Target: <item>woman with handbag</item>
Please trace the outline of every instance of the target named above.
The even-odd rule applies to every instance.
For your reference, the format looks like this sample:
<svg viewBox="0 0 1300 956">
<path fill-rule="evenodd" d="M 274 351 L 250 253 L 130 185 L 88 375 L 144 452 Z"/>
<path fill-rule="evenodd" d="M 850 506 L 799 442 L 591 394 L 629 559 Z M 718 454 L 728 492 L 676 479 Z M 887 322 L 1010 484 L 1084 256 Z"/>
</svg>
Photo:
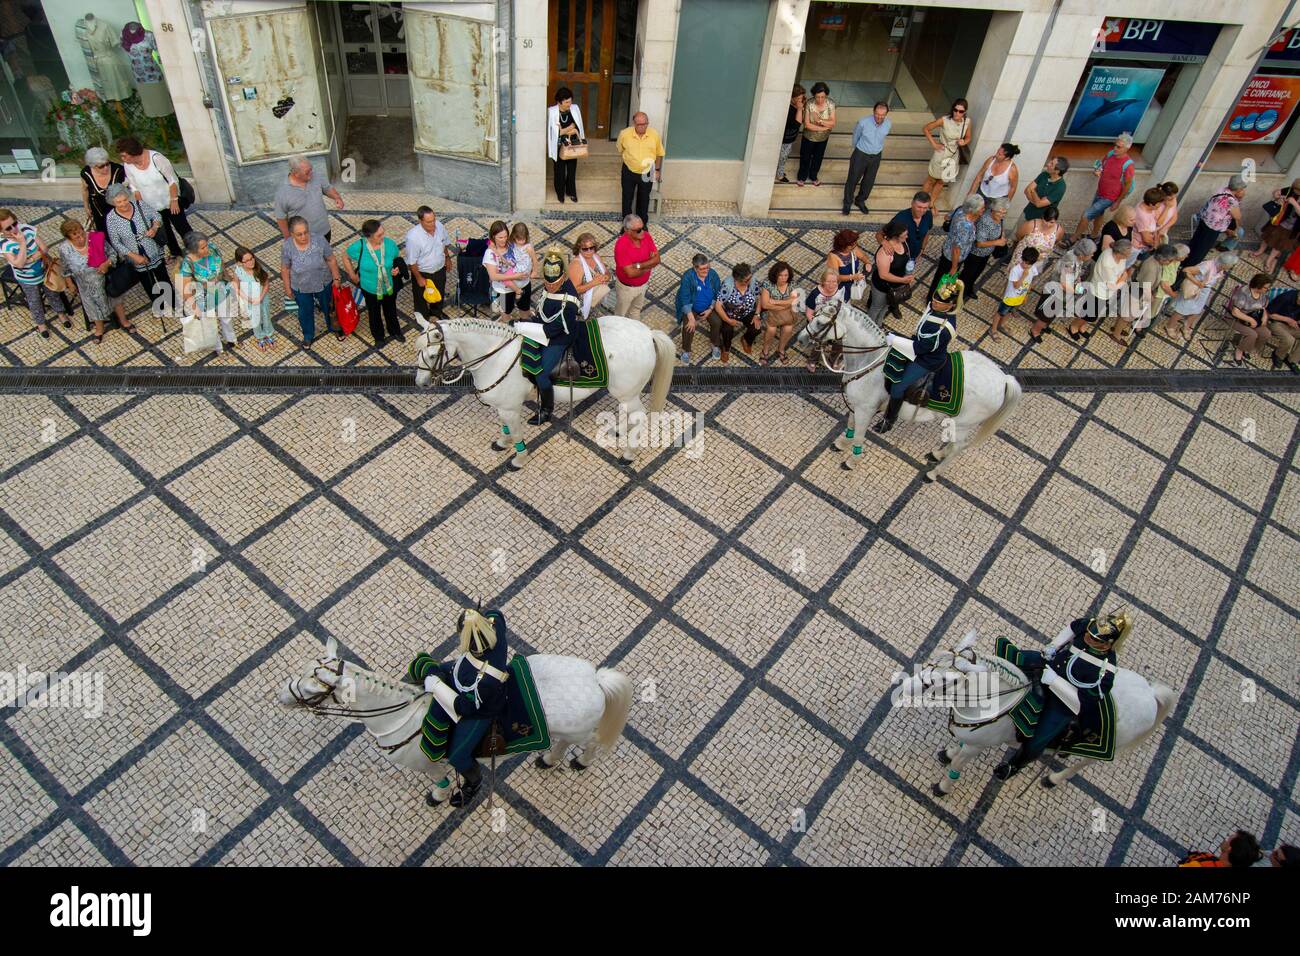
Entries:
<svg viewBox="0 0 1300 956">
<path fill-rule="evenodd" d="M 800 294 L 793 284 L 793 269 L 786 261 L 778 261 L 769 269 L 768 282 L 760 289 L 759 302 L 765 325 L 763 342 L 759 359 L 760 364 L 785 361 L 787 347 L 794 330 L 794 318 Z M 776 351 L 774 356 L 769 353 L 775 340 Z"/>
<path fill-rule="evenodd" d="M 1296 179 L 1288 188 L 1275 190 L 1273 194 L 1273 201 L 1277 208 L 1261 232 L 1262 246 L 1269 251 L 1261 265 L 1261 271 L 1271 272 L 1281 256 L 1289 256 L 1300 244 L 1300 179 Z"/>
<path fill-rule="evenodd" d="M 102 343 L 105 333 L 105 324 L 111 313 L 115 314 L 121 328 L 128 333 L 135 328 L 127 319 L 120 299 L 109 296 L 105 286 L 105 277 L 113 266 L 115 257 L 107 257 L 97 266 L 90 266 L 90 248 L 86 231 L 80 223 L 68 218 L 59 228 L 65 240 L 59 245 L 59 255 L 71 291 L 79 294 L 87 319 L 94 324 L 94 339 L 97 344 Z"/>
<path fill-rule="evenodd" d="M 399 253 L 398 244 L 386 237 L 380 220 L 371 219 L 363 222 L 361 229 L 362 236 L 348 247 L 343 265 L 351 281 L 362 290 L 375 347 L 381 349 L 385 341 L 385 325 L 388 334 L 401 342 L 406 342 L 398 321 L 395 277 L 399 275 L 400 270 L 396 263 Z"/>
<path fill-rule="evenodd" d="M 867 261 L 857 255 L 860 233 L 850 229 L 842 229 L 832 237 L 832 250 L 827 256 L 826 267 L 835 270 L 840 276 L 840 296 L 847 302 L 859 300 L 867 294 L 868 289 L 866 280 L 870 269 Z"/>
<path fill-rule="evenodd" d="M 169 160 L 158 151 L 146 148 L 136 138 L 129 136 L 118 140 L 116 146 L 123 163 L 127 183 L 131 186 L 136 202 L 145 202 L 156 210 L 161 217 L 166 245 L 172 257 L 179 257 L 182 253 L 180 242 L 191 230 L 184 211 L 192 201 L 192 188 L 180 178 Z"/>
<path fill-rule="evenodd" d="M 573 94 L 569 88 L 561 86 L 556 92 L 554 104 L 548 108 L 547 129 L 548 154 L 554 165 L 554 186 L 557 202 L 564 203 L 566 196 L 576 203 L 576 159 L 587 156 L 587 146 L 581 110 L 573 101 Z"/>
<path fill-rule="evenodd" d="M 106 196 L 107 187 L 126 181 L 125 169 L 121 164 L 110 161 L 107 151 L 101 147 L 92 147 L 84 153 L 85 164 L 80 173 L 82 188 L 83 207 L 86 213 L 87 228 L 104 234 L 106 216 L 110 206 Z"/>
<path fill-rule="evenodd" d="M 175 291 L 163 261 L 163 253 L 155 238 L 164 225 L 158 213 L 146 202 L 132 202 L 130 188 L 124 184 L 115 184 L 107 189 L 107 197 L 112 207 L 106 217 L 106 230 L 110 244 L 120 257 L 128 262 L 152 307 L 155 315 L 169 315 L 174 309 Z M 129 282 L 123 287 L 120 272 L 122 265 L 120 261 L 106 280 L 109 295 L 123 295 L 130 287 Z"/>
<path fill-rule="evenodd" d="M 333 290 L 341 284 L 338 265 L 332 249 L 322 236 L 311 234 L 306 218 L 295 215 L 286 220 L 290 236 L 282 242 L 281 275 L 285 299 L 296 302 L 304 347 L 315 339 L 315 310 L 319 308 L 327 331 L 331 325 Z M 346 337 L 340 327 L 336 333 L 340 342 Z"/>
<path fill-rule="evenodd" d="M 923 132 L 934 151 L 928 167 L 926 179 L 920 190 L 934 197 L 936 208 L 944 186 L 957 180 L 961 163 L 963 159 L 962 152 L 971 143 L 973 135 L 973 125 L 968 116 L 968 102 L 960 97 L 954 101 L 948 115 L 937 118 L 924 126 Z M 939 139 L 934 137 L 937 130 Z"/>
<path fill-rule="evenodd" d="M 965 293 L 965 302 L 977 301 L 979 280 L 994 255 L 999 253 L 999 259 L 1005 255 L 1008 245 L 1003 223 L 1009 204 L 1007 199 L 1001 198 L 988 202 L 982 215 L 975 223 L 975 242 L 962 266 L 960 277 Z"/>
<path fill-rule="evenodd" d="M 813 186 L 820 186 L 820 172 L 830 135 L 836 124 L 836 105 L 829 97 L 829 88 L 824 82 L 816 82 L 812 88 L 812 100 L 804 107 L 803 134 L 796 185 L 801 186 L 810 181 Z"/>
<path fill-rule="evenodd" d="M 906 268 L 909 257 L 906 228 L 901 222 L 891 221 L 882 229 L 880 245 L 876 252 L 875 267 L 871 279 L 871 294 L 867 313 L 875 321 L 879 324 L 887 307 L 897 313 L 898 305 L 912 293 L 916 279 L 915 273 L 908 273 Z"/>
<path fill-rule="evenodd" d="M 237 310 L 237 300 L 226 277 L 226 267 L 218 248 L 199 232 L 191 231 L 185 238 L 186 254 L 177 271 L 179 297 L 189 315 L 202 318 L 215 317 L 220 327 L 220 335 L 216 344 L 216 351 L 222 351 L 222 341 L 233 347 L 239 339 L 232 318 Z"/>
</svg>

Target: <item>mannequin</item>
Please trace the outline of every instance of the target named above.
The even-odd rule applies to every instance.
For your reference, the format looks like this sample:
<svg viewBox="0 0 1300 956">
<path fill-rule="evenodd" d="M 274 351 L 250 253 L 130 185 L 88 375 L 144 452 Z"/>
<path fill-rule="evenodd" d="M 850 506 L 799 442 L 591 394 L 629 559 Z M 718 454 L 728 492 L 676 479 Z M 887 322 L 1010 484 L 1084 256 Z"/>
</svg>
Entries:
<svg viewBox="0 0 1300 956">
<path fill-rule="evenodd" d="M 104 100 L 119 101 L 128 99 L 132 93 L 131 71 L 126 60 L 120 53 L 115 32 L 110 25 L 95 17 L 94 13 L 88 13 L 75 25 L 75 32 L 86 59 L 96 90 Z"/>
<path fill-rule="evenodd" d="M 135 21 L 125 25 L 121 35 L 121 47 L 128 55 L 144 113 L 151 118 L 156 118 L 173 115 L 174 109 L 164 77 L 156 58 L 157 47 L 154 34 Z"/>
</svg>

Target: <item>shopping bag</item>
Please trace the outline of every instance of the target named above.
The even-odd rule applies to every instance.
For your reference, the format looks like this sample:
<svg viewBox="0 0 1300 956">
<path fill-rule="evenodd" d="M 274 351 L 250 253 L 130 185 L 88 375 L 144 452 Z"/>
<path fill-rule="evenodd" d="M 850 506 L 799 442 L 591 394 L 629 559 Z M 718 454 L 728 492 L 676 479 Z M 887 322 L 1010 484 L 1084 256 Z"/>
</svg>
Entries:
<svg viewBox="0 0 1300 956">
<path fill-rule="evenodd" d="M 191 315 L 183 315 L 181 319 L 184 352 L 188 353 L 207 350 L 212 351 L 217 349 L 219 336 L 218 321 L 215 314 Z"/>
<path fill-rule="evenodd" d="M 332 293 L 335 310 L 340 328 L 345 335 L 353 332 L 358 324 L 359 316 L 357 305 L 352 294 L 347 288 L 336 285 Z"/>
</svg>

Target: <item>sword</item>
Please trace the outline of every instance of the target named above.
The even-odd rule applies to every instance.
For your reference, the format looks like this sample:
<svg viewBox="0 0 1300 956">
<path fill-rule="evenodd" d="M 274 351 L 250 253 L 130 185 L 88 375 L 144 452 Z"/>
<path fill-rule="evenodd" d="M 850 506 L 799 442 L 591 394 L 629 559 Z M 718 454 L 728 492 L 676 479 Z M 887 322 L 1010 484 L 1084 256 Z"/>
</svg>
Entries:
<svg viewBox="0 0 1300 956">
<path fill-rule="evenodd" d="M 1028 791 L 1042 776 L 1047 767 L 1047 763 L 1040 758 L 1037 762 L 1040 764 L 1038 772 L 1034 776 L 1017 795 L 1016 799 L 1022 798 Z"/>
</svg>

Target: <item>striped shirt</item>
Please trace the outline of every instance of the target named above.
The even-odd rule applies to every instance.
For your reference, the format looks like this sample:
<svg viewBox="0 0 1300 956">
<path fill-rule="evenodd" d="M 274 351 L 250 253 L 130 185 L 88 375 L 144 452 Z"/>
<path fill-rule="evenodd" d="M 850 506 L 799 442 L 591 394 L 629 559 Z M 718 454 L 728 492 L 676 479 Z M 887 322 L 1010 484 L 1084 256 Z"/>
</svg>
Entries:
<svg viewBox="0 0 1300 956">
<path fill-rule="evenodd" d="M 0 252 L 7 256 L 19 256 L 25 247 L 27 258 L 27 265 L 20 267 L 14 266 L 13 271 L 18 283 L 25 285 L 38 285 L 44 282 L 45 274 L 45 265 L 39 254 L 36 229 L 28 223 L 18 223 L 17 228 L 22 241 L 16 238 L 6 238 L 0 245 Z"/>
</svg>

